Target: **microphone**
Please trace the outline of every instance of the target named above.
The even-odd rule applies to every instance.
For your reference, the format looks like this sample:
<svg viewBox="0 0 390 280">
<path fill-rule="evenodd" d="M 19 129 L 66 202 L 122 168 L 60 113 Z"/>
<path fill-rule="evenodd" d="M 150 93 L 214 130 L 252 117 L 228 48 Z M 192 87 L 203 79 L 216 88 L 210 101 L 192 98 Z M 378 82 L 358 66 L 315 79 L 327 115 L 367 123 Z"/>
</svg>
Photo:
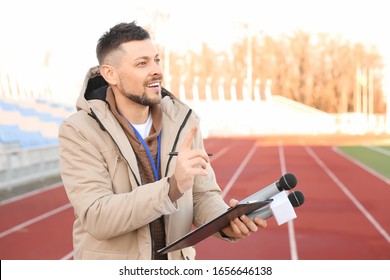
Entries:
<svg viewBox="0 0 390 280">
<path fill-rule="evenodd" d="M 288 196 L 288 198 L 290 202 L 294 208 L 301 206 L 304 202 L 304 196 L 302 192 L 298 191 L 292 191 Z"/>
<path fill-rule="evenodd" d="M 275 200 L 268 205 L 247 215 L 252 221 L 256 216 L 264 220 L 270 218 L 274 215 L 279 225 L 295 218 L 296 218 L 295 211 L 291 208 L 293 207 L 295 208 L 301 206 L 304 202 L 304 196 L 302 192 L 298 191 L 293 191 L 287 196 L 284 192 L 274 196 Z M 286 205 L 287 198 L 290 205 Z"/>
<path fill-rule="evenodd" d="M 279 180 L 272 184 L 259 191 L 239 202 L 240 203 L 244 203 L 258 201 L 263 201 L 268 199 L 275 195 L 284 190 L 291 190 L 295 187 L 297 183 L 297 179 L 294 175 L 290 173 L 287 173 L 282 176 L 281 176 Z"/>
</svg>

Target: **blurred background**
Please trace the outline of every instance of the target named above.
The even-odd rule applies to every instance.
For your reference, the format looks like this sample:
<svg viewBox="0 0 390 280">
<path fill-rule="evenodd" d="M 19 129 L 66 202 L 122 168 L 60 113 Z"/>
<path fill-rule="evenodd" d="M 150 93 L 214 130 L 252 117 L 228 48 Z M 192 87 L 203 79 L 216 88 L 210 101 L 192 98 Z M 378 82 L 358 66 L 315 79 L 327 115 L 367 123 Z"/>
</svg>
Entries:
<svg viewBox="0 0 390 280">
<path fill-rule="evenodd" d="M 292 135 L 299 137 L 326 137 L 334 135 L 361 136 L 369 135 L 372 139 L 381 139 L 380 145 L 389 145 L 390 123 L 390 70 L 390 41 L 386 34 L 390 24 L 385 1 L 373 0 L 337 1 L 281 0 L 263 1 L 259 0 L 223 1 L 130 0 L 86 1 L 2 0 L 0 7 L 0 200 L 60 181 L 57 133 L 59 125 L 66 117 L 75 112 L 75 104 L 88 68 L 97 65 L 95 49 L 98 38 L 116 23 L 135 21 L 149 30 L 161 53 L 165 87 L 196 110 L 201 116 L 203 134 L 207 137 L 242 137 L 271 135 L 275 136 Z"/>
<path fill-rule="evenodd" d="M 326 134 L 337 133 L 359 135 L 370 133 L 381 135 L 390 133 L 389 100 L 389 75 L 390 41 L 385 34 L 389 21 L 383 1 L 376 0 L 340 1 L 311 1 L 307 0 L 285 1 L 195 1 L 95 1 L 91 4 L 84 1 L 38 1 L 17 0 L 0 2 L 0 29 L 2 38 L 0 50 L 0 190 L 9 189 L 25 181 L 58 174 L 57 129 L 60 122 L 75 110 L 75 103 L 88 68 L 97 64 L 95 49 L 98 38 L 116 23 L 135 20 L 150 31 L 161 53 L 165 77 L 164 86 L 181 99 L 189 103 L 203 118 L 203 135 Z"/>
</svg>

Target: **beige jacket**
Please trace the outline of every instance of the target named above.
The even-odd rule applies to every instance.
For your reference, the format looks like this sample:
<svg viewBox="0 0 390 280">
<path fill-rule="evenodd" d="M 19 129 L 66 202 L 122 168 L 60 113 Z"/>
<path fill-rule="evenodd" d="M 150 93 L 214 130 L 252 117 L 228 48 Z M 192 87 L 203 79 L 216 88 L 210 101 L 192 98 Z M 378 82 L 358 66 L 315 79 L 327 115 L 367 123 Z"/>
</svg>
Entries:
<svg viewBox="0 0 390 280">
<path fill-rule="evenodd" d="M 142 185 L 134 152 L 123 130 L 109 109 L 105 99 L 105 88 L 101 88 L 105 83 L 96 66 L 89 71 L 81 94 L 77 102 L 78 111 L 61 124 L 59 134 L 61 174 L 66 191 L 75 213 L 75 220 L 73 228 L 74 259 L 153 259 L 153 241 L 148 223 L 163 215 L 165 219 L 167 245 L 191 231 L 191 225 L 200 226 L 225 211 L 228 207 L 221 197 L 221 192 L 216 182 L 214 172 L 210 165 L 206 166 L 209 176 L 205 177 L 200 176 L 196 177 L 192 192 L 188 191 L 173 204 L 168 196 L 169 185 L 167 178 L 174 173 L 176 157 L 167 156 L 168 152 L 180 150 L 185 137 L 192 127 L 199 124 L 199 117 L 184 104 L 164 90 L 161 103 L 163 114 L 161 145 L 161 169 L 162 179 L 150 184 Z M 195 259 L 195 250 L 192 246 L 184 249 L 168 253 L 168 259 Z M 193 142 L 193 148 L 203 148 L 203 141 L 199 131 Z"/>
</svg>

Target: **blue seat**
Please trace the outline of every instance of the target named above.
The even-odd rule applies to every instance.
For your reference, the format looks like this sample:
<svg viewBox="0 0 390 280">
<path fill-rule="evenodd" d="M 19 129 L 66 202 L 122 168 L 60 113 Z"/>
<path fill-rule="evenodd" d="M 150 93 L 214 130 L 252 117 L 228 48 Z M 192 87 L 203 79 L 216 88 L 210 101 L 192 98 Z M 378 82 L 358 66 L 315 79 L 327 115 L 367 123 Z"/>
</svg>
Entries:
<svg viewBox="0 0 390 280">
<path fill-rule="evenodd" d="M 50 145 L 54 145 L 58 144 L 58 138 L 52 138 L 44 137 L 41 132 L 37 131 L 28 131 L 22 130 L 16 125 L 8 125 L 0 124 L 0 143 L 4 144 L 9 143 L 15 143 L 13 142 L 19 143 L 19 146 L 25 148 L 36 147 Z"/>
<path fill-rule="evenodd" d="M 14 142 L 19 141 L 21 135 L 21 131 L 19 127 L 16 125 L 6 125 L 0 124 L 0 138 L 3 143 L 8 142 Z"/>
<path fill-rule="evenodd" d="M 54 122 L 58 124 L 62 122 L 64 118 L 57 117 L 50 114 L 51 113 L 41 112 L 38 111 L 34 108 L 30 108 L 22 106 L 18 104 L 12 103 L 7 102 L 3 100 L 0 100 L 0 107 L 5 111 L 18 111 L 23 116 L 30 117 L 36 117 L 42 121 L 47 122 Z M 58 107 L 60 106 L 55 106 Z"/>
<path fill-rule="evenodd" d="M 33 128 L 37 131 L 28 131 L 22 130 L 16 122 L 12 125 L 6 124 L 2 124 L 0 119 L 0 143 L 11 143 L 14 145 L 18 145 L 25 148 L 32 147 L 44 146 L 49 145 L 58 145 L 58 139 L 56 138 L 45 137 L 40 131 L 39 127 Z M 16 103 L 10 102 L 0 99 L 0 108 L 4 111 L 12 112 L 15 111 L 19 112 L 22 116 L 26 118 L 33 117 L 38 118 L 42 122 L 54 122 L 59 125 L 64 119 L 60 117 L 55 116 L 47 112 L 40 112 L 35 108 L 22 106 Z M 52 107 L 60 107 L 60 103 L 53 103 Z M 49 104 L 47 100 L 45 103 Z"/>
<path fill-rule="evenodd" d="M 0 100 L 0 108 L 4 110 L 5 111 L 17 111 L 19 110 L 19 106 L 17 104 L 11 103 L 6 102 L 2 100 Z"/>
</svg>

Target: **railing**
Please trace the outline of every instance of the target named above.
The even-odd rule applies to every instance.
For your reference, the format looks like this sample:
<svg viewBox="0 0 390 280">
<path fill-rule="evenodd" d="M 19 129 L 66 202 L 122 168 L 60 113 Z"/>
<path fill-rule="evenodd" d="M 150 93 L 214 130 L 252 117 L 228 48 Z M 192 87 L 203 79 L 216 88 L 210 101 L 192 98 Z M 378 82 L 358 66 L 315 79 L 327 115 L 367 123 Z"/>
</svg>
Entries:
<svg viewBox="0 0 390 280">
<path fill-rule="evenodd" d="M 16 186 L 28 183 L 37 180 L 44 179 L 48 177 L 60 174 L 59 161 L 59 154 L 58 145 L 47 146 L 36 148 L 27 148 L 13 147 L 12 144 L 9 145 L 0 146 L 0 190 L 6 189 L 9 190 Z"/>
<path fill-rule="evenodd" d="M 201 126 L 203 134 L 211 136 L 258 135 L 281 134 L 307 134 L 334 133 L 337 129 L 335 116 L 319 111 L 302 110 L 296 107 L 294 102 L 291 107 L 286 103 L 274 102 L 273 100 L 265 101 L 248 101 L 239 100 L 235 101 L 199 101 L 195 102 L 187 101 L 192 108 L 199 114 L 202 121 Z"/>
<path fill-rule="evenodd" d="M 312 135 L 341 133 L 348 134 L 360 134 L 370 133 L 381 134 L 386 133 L 385 127 L 386 121 L 383 115 L 373 115 L 369 117 L 359 114 L 347 113 L 349 114 L 330 114 L 280 96 L 274 96 L 266 101 L 245 101 L 241 100 L 209 101 L 200 100 L 196 101 L 192 101 L 188 100 L 187 103 L 199 114 L 202 121 L 201 126 L 204 136 L 266 135 L 275 134 L 293 134 Z"/>
</svg>

